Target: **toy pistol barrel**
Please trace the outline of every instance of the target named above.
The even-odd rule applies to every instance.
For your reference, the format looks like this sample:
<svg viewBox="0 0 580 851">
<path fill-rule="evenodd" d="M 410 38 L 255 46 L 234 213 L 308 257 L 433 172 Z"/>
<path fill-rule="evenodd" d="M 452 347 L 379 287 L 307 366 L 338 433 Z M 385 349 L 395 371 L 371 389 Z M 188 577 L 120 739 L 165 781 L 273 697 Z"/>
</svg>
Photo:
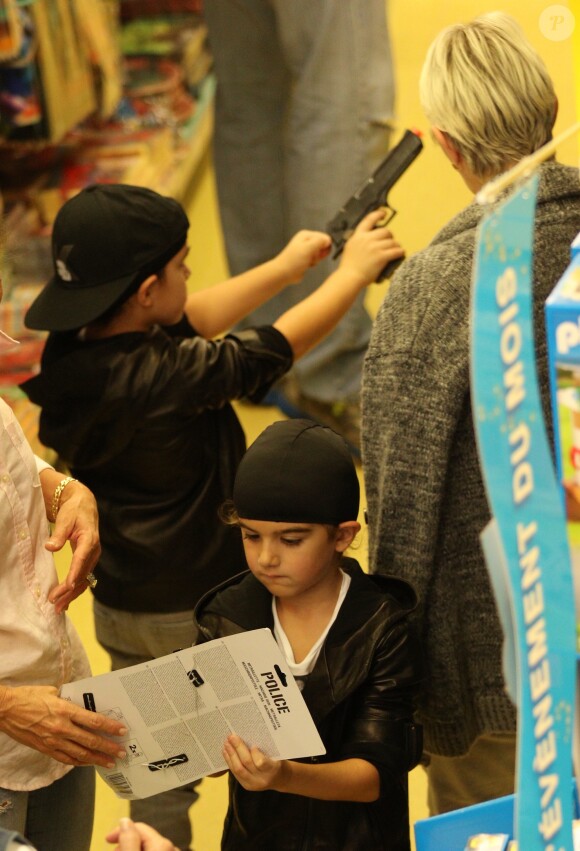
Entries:
<svg viewBox="0 0 580 851">
<path fill-rule="evenodd" d="M 417 132 L 406 130 L 401 140 L 390 152 L 364 184 L 348 200 L 327 225 L 326 230 L 332 238 L 335 249 L 335 257 L 341 253 L 347 240 L 360 221 L 367 213 L 382 206 L 388 206 L 387 199 L 388 192 L 418 155 L 424 146 Z M 391 210 L 391 218 L 395 215 L 395 211 Z"/>
</svg>

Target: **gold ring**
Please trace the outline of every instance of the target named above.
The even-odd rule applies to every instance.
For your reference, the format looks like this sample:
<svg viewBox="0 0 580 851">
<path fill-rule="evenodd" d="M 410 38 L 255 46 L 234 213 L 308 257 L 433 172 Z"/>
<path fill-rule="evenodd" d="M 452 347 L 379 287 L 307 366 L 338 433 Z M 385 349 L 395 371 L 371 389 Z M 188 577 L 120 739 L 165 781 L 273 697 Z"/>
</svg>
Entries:
<svg viewBox="0 0 580 851">
<path fill-rule="evenodd" d="M 88 585 L 93 590 L 96 586 L 98 581 L 94 574 L 95 573 L 89 572 L 86 576 L 85 578 Z"/>
</svg>

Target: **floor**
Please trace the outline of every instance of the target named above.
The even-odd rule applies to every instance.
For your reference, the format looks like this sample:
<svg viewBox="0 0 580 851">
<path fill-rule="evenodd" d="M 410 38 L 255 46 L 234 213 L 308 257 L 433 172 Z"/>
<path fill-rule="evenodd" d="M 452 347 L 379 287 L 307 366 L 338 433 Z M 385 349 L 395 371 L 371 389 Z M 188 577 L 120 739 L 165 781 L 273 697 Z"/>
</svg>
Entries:
<svg viewBox="0 0 580 851">
<path fill-rule="evenodd" d="M 390 0 L 389 9 L 394 48 L 398 91 L 397 124 L 399 130 L 416 126 L 424 131 L 425 151 L 394 189 L 390 201 L 399 212 L 392 227 L 410 254 L 426 244 L 441 225 L 471 199 L 457 175 L 451 171 L 429 138 L 418 100 L 417 82 L 420 66 L 428 45 L 437 32 L 445 26 L 496 8 L 495 4 L 481 0 L 446 0 L 445 5 L 428 0 Z M 546 27 L 544 14 L 549 7 L 544 0 L 502 0 L 501 8 L 518 19 L 530 39 L 543 56 L 553 77 L 561 102 L 556 132 L 564 130 L 576 120 L 572 39 L 555 41 Z M 200 171 L 188 209 L 191 221 L 190 242 L 192 248 L 189 261 L 192 272 L 191 287 L 210 285 L 226 276 L 222 242 L 216 207 L 211 161 L 208 157 Z M 202 782 L 200 799 L 192 811 L 196 851 L 218 851 L 226 799 L 226 785 L 223 777 Z M 128 810 L 127 804 L 116 797 L 99 779 L 94 835 L 91 851 L 103 851 L 107 846 L 103 836 Z M 88 650 L 95 674 L 107 671 L 108 659 L 94 639 L 90 596 L 86 594 L 73 604 L 70 613 Z M 238 411 L 249 442 L 268 424 L 281 414 L 275 409 L 239 405 Z M 424 775 L 420 768 L 411 773 L 411 812 L 413 820 L 426 816 Z M 572 139 L 558 151 L 561 161 L 578 164 L 578 141 Z M 372 287 L 368 295 L 369 310 L 374 313 L 383 298 L 387 284 Z M 580 0 L 571 0 L 569 6 L 580 19 Z M 365 543 L 364 538 L 356 556 L 365 563 Z M 60 574 L 66 569 L 66 560 L 62 556 L 57 561 Z"/>
</svg>

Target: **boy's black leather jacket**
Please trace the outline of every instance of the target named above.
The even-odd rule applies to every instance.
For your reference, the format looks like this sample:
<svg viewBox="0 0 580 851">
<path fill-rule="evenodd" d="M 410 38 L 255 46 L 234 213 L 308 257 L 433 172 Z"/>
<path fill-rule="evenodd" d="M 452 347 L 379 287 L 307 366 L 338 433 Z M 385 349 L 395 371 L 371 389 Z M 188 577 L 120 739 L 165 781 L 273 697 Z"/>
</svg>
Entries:
<svg viewBox="0 0 580 851">
<path fill-rule="evenodd" d="M 314 668 L 306 682 L 303 695 L 328 752 L 315 760 L 330 762 L 351 758 L 364 758 L 376 766 L 380 776 L 380 798 L 372 804 L 325 801 L 276 792 L 248 792 L 230 777 L 230 803 L 221 847 L 229 851 L 368 851 L 410 851 L 406 773 L 420 760 L 421 732 L 412 722 L 415 697 L 420 681 L 420 654 L 414 634 L 409 631 L 408 616 L 417 603 L 411 586 L 392 577 L 366 576 L 354 559 L 344 559 L 343 567 L 351 576 L 351 585 Z M 273 625 L 270 593 L 247 571 L 205 596 L 195 610 L 201 641 Z"/>
<path fill-rule="evenodd" d="M 198 336 L 186 320 L 170 329 L 154 328 L 149 333 L 129 333 L 93 342 L 81 342 L 76 332 L 50 334 L 41 363 L 41 374 L 22 385 L 32 401 L 41 406 L 40 440 L 56 451 L 74 475 L 94 491 L 99 507 L 102 554 L 96 572 L 99 580 L 94 594 L 105 605 L 126 611 L 167 612 L 190 610 L 207 590 L 246 567 L 238 532 L 219 522 L 218 509 L 231 492 L 235 470 L 245 450 L 245 437 L 230 401 L 244 397 L 258 399 L 292 364 L 292 352 L 284 336 L 269 326 L 210 341 Z"/>
</svg>

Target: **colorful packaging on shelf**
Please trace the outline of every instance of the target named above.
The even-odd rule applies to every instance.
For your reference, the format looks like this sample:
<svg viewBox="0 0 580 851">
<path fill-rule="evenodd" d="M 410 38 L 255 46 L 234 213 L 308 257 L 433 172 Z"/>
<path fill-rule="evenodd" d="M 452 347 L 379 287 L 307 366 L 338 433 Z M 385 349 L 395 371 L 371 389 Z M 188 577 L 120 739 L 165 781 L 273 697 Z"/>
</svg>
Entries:
<svg viewBox="0 0 580 851">
<path fill-rule="evenodd" d="M 568 539 L 574 579 L 577 615 L 580 615 L 580 233 L 571 245 L 571 261 L 565 272 L 546 301 L 545 312 L 547 330 L 551 396 L 553 416 L 557 476 L 562 485 L 563 497 L 566 511 Z"/>
</svg>

